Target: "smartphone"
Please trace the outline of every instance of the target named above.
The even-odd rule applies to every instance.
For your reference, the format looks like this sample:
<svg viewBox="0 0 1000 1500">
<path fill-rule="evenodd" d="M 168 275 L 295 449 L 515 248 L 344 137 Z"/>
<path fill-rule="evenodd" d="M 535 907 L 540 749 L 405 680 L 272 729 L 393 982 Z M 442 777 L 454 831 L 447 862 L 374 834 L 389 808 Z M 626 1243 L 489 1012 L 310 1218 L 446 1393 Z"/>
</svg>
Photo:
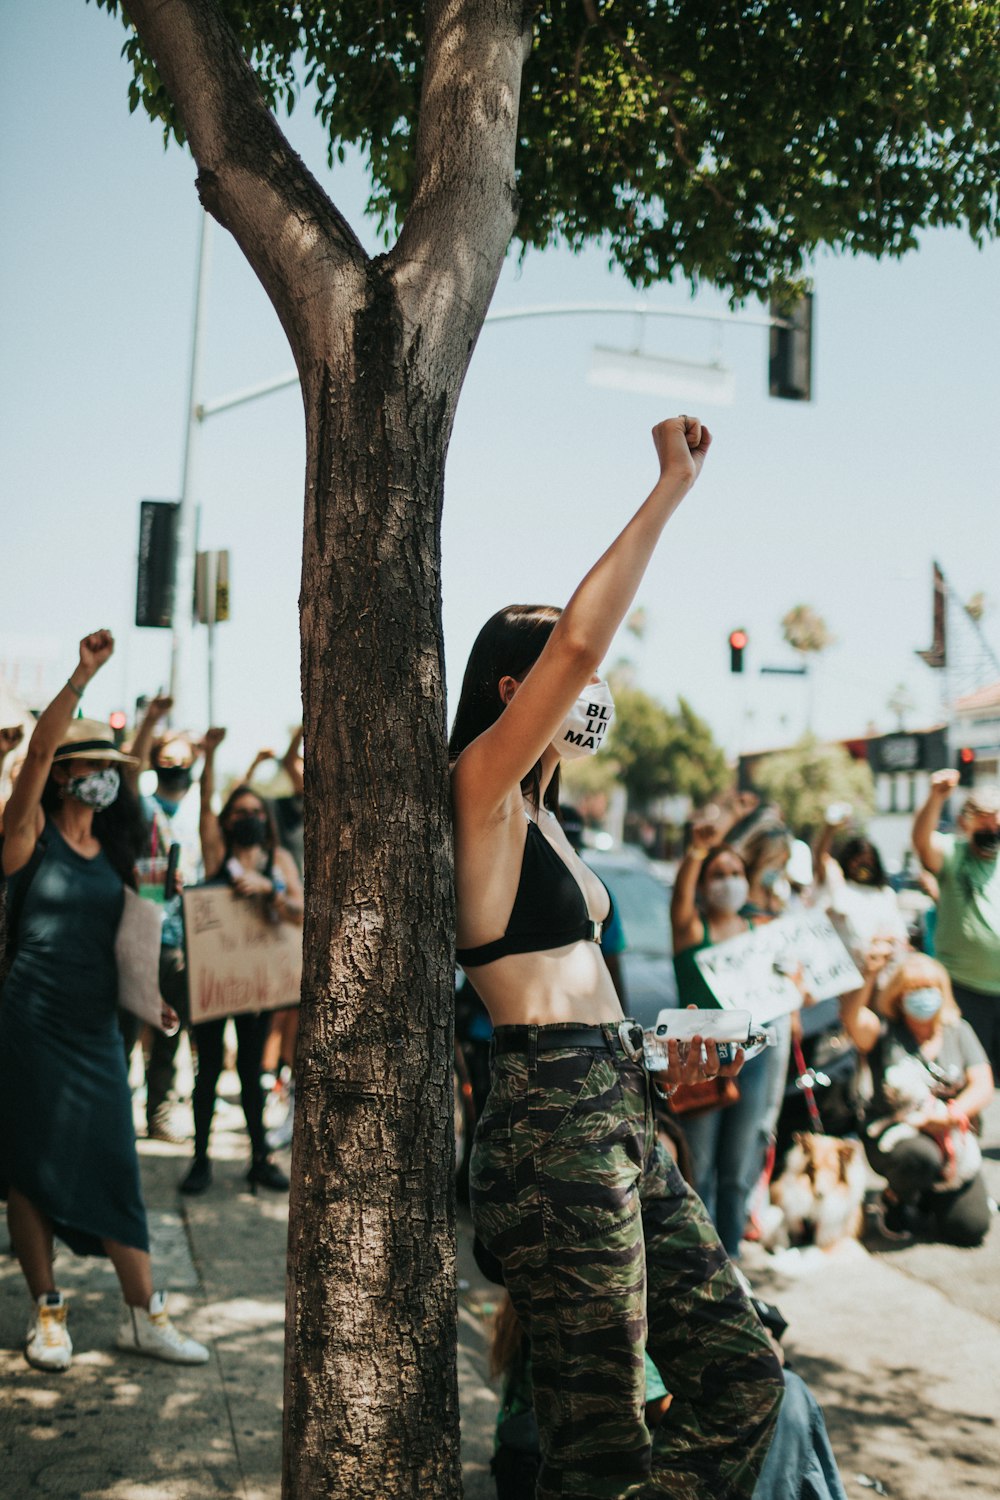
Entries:
<svg viewBox="0 0 1000 1500">
<path fill-rule="evenodd" d="M 164 879 L 163 896 L 164 901 L 170 901 L 176 893 L 175 886 L 176 874 L 182 845 L 175 841 L 170 847 L 167 866 Z"/>
<path fill-rule="evenodd" d="M 659 1012 L 654 1033 L 659 1037 L 674 1038 L 680 1041 L 689 1041 L 696 1035 L 719 1042 L 745 1043 L 751 1031 L 752 1017 L 749 1010 L 739 1009 L 670 1009 Z"/>
<path fill-rule="evenodd" d="M 686 1058 L 690 1043 L 695 1035 L 715 1041 L 720 1065 L 726 1066 L 736 1061 L 737 1050 L 742 1049 L 745 1061 L 757 1055 L 774 1041 L 770 1033 L 754 1025 L 750 1011 L 733 1009 L 668 1009 L 660 1011 L 654 1030 L 644 1032 L 644 1058 L 650 1071 L 660 1071 L 668 1066 L 667 1042 L 672 1039 L 678 1040 L 682 1063 Z M 707 1059 L 702 1047 L 702 1061 Z"/>
</svg>

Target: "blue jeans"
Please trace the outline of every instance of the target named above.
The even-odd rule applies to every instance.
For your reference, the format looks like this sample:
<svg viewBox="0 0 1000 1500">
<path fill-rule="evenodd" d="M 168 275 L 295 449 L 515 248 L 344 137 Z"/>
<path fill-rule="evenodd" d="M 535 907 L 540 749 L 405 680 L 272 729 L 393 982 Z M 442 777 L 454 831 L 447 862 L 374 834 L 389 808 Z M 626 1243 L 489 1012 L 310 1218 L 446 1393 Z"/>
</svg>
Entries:
<svg viewBox="0 0 1000 1500">
<path fill-rule="evenodd" d="M 790 1042 L 790 1022 L 785 1017 L 771 1026 L 778 1042 L 745 1064 L 739 1075 L 740 1099 L 735 1105 L 681 1123 L 692 1157 L 693 1184 L 718 1231 L 722 1244 L 731 1258 L 737 1258 L 747 1218 L 750 1197 L 762 1171 L 770 1138 L 780 1110 Z"/>
<path fill-rule="evenodd" d="M 805 1382 L 792 1371 L 785 1369 L 785 1394 L 773 1440 L 755 1489 L 753 1500 L 847 1500 L 831 1447 L 822 1411 Z"/>
</svg>

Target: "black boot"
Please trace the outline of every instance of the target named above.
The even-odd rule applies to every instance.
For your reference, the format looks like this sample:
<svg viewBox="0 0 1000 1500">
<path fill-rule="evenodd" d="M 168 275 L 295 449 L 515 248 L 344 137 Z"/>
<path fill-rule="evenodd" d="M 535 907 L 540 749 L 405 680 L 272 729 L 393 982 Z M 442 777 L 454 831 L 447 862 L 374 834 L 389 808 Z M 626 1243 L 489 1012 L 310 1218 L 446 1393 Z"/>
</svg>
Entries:
<svg viewBox="0 0 1000 1500">
<path fill-rule="evenodd" d="M 274 1191 L 280 1192 L 289 1190 L 289 1179 L 281 1169 L 265 1155 L 254 1157 L 246 1176 L 252 1192 L 256 1192 L 258 1186 Z"/>
<path fill-rule="evenodd" d="M 179 1192 L 191 1196 L 203 1194 L 212 1183 L 212 1169 L 210 1160 L 205 1156 L 196 1156 L 186 1175 L 179 1185 Z"/>
</svg>

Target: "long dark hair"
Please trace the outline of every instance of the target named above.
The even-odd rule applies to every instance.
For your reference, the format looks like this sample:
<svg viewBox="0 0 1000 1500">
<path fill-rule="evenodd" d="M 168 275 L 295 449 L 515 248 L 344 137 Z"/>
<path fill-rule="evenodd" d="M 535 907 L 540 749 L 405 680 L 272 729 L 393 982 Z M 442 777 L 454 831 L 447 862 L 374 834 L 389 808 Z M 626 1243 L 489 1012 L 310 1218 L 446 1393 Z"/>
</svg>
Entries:
<svg viewBox="0 0 1000 1500">
<path fill-rule="evenodd" d="M 512 605 L 498 611 L 483 626 L 473 646 L 466 669 L 448 747 L 450 761 L 454 762 L 463 750 L 498 720 L 505 706 L 498 687 L 502 677 L 509 676 L 521 681 L 539 657 L 561 613 L 561 609 L 551 606 Z M 537 809 L 540 801 L 541 765 L 539 760 L 522 780 L 521 789 Z M 559 770 L 558 766 L 545 792 L 545 805 L 553 811 L 559 810 Z"/>
<path fill-rule="evenodd" d="M 111 866 L 126 885 L 136 888 L 135 863 L 144 850 L 146 838 L 146 827 L 137 796 L 122 775 L 117 798 L 108 809 L 95 811 L 92 824 L 93 832 Z M 51 817 L 63 803 L 63 785 L 50 772 L 42 794 L 41 803 L 44 812 Z"/>
<path fill-rule="evenodd" d="M 218 819 L 225 847 L 224 865 L 232 855 L 235 848 L 227 825 L 230 814 L 236 801 L 245 796 L 252 796 L 260 805 L 267 827 L 267 833 L 263 846 L 267 855 L 267 871 L 271 869 L 278 840 L 277 831 L 271 807 L 249 784 L 240 784 L 231 791 L 218 815 Z"/>
<path fill-rule="evenodd" d="M 867 838 L 856 836 L 847 841 L 836 857 L 846 877 L 850 879 L 849 872 L 850 867 L 858 858 L 863 858 L 871 865 L 873 873 L 873 884 L 879 888 L 886 887 L 888 881 L 878 849 Z"/>
</svg>

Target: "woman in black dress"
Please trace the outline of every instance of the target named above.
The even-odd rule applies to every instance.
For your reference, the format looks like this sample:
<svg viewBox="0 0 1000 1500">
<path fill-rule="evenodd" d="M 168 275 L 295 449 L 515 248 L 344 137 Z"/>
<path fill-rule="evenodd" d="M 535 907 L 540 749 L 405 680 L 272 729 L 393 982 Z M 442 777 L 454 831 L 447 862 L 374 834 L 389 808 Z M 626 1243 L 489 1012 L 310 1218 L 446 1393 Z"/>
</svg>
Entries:
<svg viewBox="0 0 1000 1500">
<path fill-rule="evenodd" d="M 78 1254 L 109 1256 L 120 1281 L 128 1312 L 116 1338 L 119 1347 L 177 1363 L 204 1363 L 209 1350 L 175 1330 L 166 1315 L 165 1295 L 153 1289 L 146 1215 L 141 1192 L 126 1064 L 117 1023 L 118 980 L 114 946 L 141 829 L 137 810 L 122 783 L 118 766 L 128 762 L 101 721 L 72 718 L 88 682 L 114 652 L 111 633 L 103 629 L 86 637 L 70 678 L 38 720 L 4 818 L 3 870 L 8 882 L 9 945 L 14 952 L 0 1007 L 0 1193 L 6 1200 L 11 1241 L 35 1304 L 26 1342 L 27 1360 L 41 1369 L 66 1369 L 72 1356 L 64 1299 L 52 1274 L 54 1234 Z"/>
</svg>

